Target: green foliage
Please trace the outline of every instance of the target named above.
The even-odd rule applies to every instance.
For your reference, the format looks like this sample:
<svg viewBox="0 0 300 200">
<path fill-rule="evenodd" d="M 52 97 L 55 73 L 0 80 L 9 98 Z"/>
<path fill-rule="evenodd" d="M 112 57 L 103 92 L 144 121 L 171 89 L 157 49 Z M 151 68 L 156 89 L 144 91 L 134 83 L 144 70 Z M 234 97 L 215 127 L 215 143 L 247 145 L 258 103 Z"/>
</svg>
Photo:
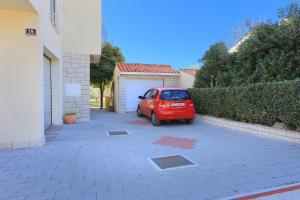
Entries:
<svg viewBox="0 0 300 200">
<path fill-rule="evenodd" d="M 203 66 L 202 68 L 196 76 L 195 87 L 203 87 L 216 86 L 217 84 L 217 79 L 218 75 L 222 72 L 226 72 L 232 61 L 232 55 L 229 54 L 226 45 L 222 42 L 218 42 L 210 47 L 201 60 L 202 63 L 203 61 Z"/>
<path fill-rule="evenodd" d="M 106 84 L 111 81 L 113 76 L 114 68 L 115 67 L 117 62 L 124 62 L 124 57 L 121 52 L 119 48 L 114 46 L 109 43 L 107 43 L 102 47 L 101 57 L 99 61 L 99 63 L 93 64 L 91 64 L 90 75 L 90 80 L 92 85 L 96 85 L 96 87 L 99 87 L 99 84 Z"/>
<path fill-rule="evenodd" d="M 283 8 L 279 9 L 277 14 L 280 19 L 295 18 L 299 18 L 300 16 L 300 12 L 299 14 L 300 7 L 298 3 L 297 2 L 293 2 L 285 8 Z"/>
<path fill-rule="evenodd" d="M 207 73 L 202 69 L 203 70 L 198 70 L 196 74 L 196 78 L 194 82 L 194 86 L 192 87 L 197 88 L 202 88 L 209 87 L 211 78 L 208 73 Z"/>
<path fill-rule="evenodd" d="M 239 45 L 238 52 L 231 54 L 227 53 L 226 49 L 222 43 L 217 43 L 211 46 L 202 59 L 204 65 L 196 77 L 195 87 L 230 86 L 240 86 L 256 83 L 289 80 L 293 80 L 300 77 L 300 7 L 298 3 L 291 3 L 288 7 L 278 10 L 278 15 L 279 21 L 275 23 L 270 22 L 257 24 L 249 33 L 244 41 Z"/>
<path fill-rule="evenodd" d="M 101 57 L 99 61 L 99 63 L 93 64 L 91 64 L 90 69 L 90 77 L 91 85 L 95 87 L 100 88 L 100 107 L 103 108 L 103 94 L 105 87 L 112 79 L 115 67 L 117 62 L 124 62 L 124 57 L 121 52 L 119 48 L 112 45 L 108 43 L 107 43 L 102 47 Z"/>
<path fill-rule="evenodd" d="M 271 126 L 276 122 L 283 122 L 289 129 L 300 129 L 300 80 L 296 80 L 294 81 L 288 81 L 269 83 L 250 84 L 250 85 L 239 87 L 223 87 L 205 88 L 191 89 L 190 92 L 194 100 L 197 111 L 203 114 L 212 115 L 218 117 L 222 117 L 245 122 L 256 123 Z"/>
</svg>

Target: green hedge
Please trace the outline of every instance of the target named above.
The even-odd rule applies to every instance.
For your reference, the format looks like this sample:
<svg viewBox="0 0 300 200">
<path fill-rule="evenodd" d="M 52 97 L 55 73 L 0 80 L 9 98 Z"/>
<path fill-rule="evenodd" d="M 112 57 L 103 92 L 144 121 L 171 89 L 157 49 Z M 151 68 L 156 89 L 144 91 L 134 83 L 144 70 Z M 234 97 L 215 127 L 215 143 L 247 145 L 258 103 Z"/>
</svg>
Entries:
<svg viewBox="0 0 300 200">
<path fill-rule="evenodd" d="M 291 129 L 300 129 L 300 80 L 295 81 L 290 81 L 267 83 L 263 83 L 245 86 L 243 87 L 233 87 L 223 88 L 219 87 L 211 88 L 202 88 L 190 89 L 190 92 L 193 98 L 198 113 L 231 119 L 245 122 L 262 124 L 270 126 L 274 125 L 277 122 L 283 122 L 285 126 Z"/>
</svg>

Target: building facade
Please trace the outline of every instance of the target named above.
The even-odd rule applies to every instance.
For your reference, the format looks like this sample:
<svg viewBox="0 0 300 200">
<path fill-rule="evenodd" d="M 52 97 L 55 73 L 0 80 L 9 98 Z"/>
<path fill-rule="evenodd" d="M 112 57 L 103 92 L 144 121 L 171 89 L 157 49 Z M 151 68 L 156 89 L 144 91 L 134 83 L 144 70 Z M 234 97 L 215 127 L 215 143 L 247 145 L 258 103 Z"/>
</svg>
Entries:
<svg viewBox="0 0 300 200">
<path fill-rule="evenodd" d="M 198 70 L 199 69 L 181 69 L 180 71 L 180 75 L 179 84 L 181 88 L 186 88 L 184 89 L 192 88 L 193 88 L 193 87 L 195 80 L 196 77 L 195 77 Z"/>
<path fill-rule="evenodd" d="M 100 57 L 101 49 L 101 0 L 78 1 L 70 0 L 0 0 L 0 23 L 1 27 L 0 38 L 0 87 L 1 91 L 0 106 L 0 148 L 15 148 L 34 147 L 43 145 L 45 140 L 44 131 L 52 125 L 59 125 L 63 123 L 63 114 L 71 112 L 76 114 L 81 122 L 89 121 L 89 68 L 91 62 L 97 62 Z"/>
<path fill-rule="evenodd" d="M 179 87 L 179 77 L 180 75 L 178 71 L 174 69 L 172 69 L 170 65 L 145 64 L 127 63 L 117 63 L 114 72 L 114 98 L 114 106 L 117 113 L 121 113 L 132 112 L 136 111 L 137 107 L 139 101 L 138 96 L 143 96 L 148 90 L 152 88 L 165 87 Z"/>
</svg>

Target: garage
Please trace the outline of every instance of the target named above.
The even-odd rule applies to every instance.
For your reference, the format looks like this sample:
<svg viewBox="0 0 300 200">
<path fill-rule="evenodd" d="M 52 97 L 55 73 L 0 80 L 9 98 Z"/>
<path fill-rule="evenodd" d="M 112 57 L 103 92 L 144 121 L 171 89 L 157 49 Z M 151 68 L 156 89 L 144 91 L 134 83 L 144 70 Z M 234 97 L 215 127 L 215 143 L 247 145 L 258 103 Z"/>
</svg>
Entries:
<svg viewBox="0 0 300 200">
<path fill-rule="evenodd" d="M 170 65 L 144 64 L 117 63 L 114 73 L 114 99 L 113 97 L 114 103 L 115 111 L 119 113 L 134 112 L 136 111 L 139 100 L 138 97 L 144 95 L 146 91 L 152 88 L 159 87 L 178 87 L 179 81 L 179 72 L 171 67 Z"/>
<path fill-rule="evenodd" d="M 44 56 L 43 60 L 44 64 L 44 130 L 47 130 L 52 124 L 52 80 L 51 65 L 51 61 L 48 57 Z"/>
<path fill-rule="evenodd" d="M 126 104 L 126 112 L 131 112 L 136 111 L 138 102 L 139 102 L 138 96 L 143 96 L 148 89 L 158 87 L 163 87 L 163 79 L 133 79 L 129 78 L 127 80 Z"/>
</svg>

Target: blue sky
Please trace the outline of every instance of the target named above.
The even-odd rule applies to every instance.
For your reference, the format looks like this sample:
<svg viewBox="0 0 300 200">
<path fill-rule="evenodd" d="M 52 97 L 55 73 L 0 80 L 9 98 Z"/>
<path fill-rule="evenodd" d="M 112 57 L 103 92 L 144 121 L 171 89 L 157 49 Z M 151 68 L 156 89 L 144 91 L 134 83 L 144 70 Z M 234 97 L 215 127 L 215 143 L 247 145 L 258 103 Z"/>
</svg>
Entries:
<svg viewBox="0 0 300 200">
<path fill-rule="evenodd" d="M 268 19 L 275 20 L 277 9 L 285 6 L 293 1 L 287 0 L 218 0 L 103 0 L 103 21 L 107 38 L 106 39 L 121 48 L 127 62 L 142 63 L 165 64 L 170 64 L 175 68 L 186 68 L 193 64 L 196 64 L 210 45 L 218 41 L 228 41 L 232 36 L 235 29 L 247 19 L 255 20 Z"/>
</svg>

